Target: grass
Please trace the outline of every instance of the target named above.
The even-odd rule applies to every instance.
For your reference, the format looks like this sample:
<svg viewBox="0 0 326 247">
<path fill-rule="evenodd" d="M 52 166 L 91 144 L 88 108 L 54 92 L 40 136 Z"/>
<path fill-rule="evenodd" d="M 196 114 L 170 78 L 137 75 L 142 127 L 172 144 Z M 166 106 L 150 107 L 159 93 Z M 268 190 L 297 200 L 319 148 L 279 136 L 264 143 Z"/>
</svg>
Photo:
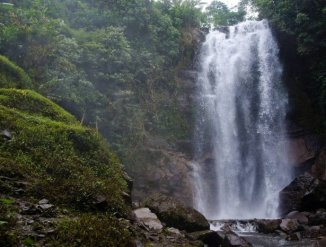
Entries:
<svg viewBox="0 0 326 247">
<path fill-rule="evenodd" d="M 75 218 L 71 218 L 61 221 L 57 227 L 57 231 L 53 237 L 50 246 L 75 247 L 87 247 L 91 246 L 104 247 L 109 247 L 126 246 L 130 243 L 130 239 L 131 233 L 127 228 L 129 223 L 124 223 L 114 218 L 109 215 L 97 215 L 83 214 Z"/>
<path fill-rule="evenodd" d="M 8 215 L 14 206 L 11 198 L 15 196 L 10 180 L 23 181 L 28 184 L 24 192 L 24 197 L 35 201 L 45 198 L 58 207 L 63 207 L 76 214 L 59 224 L 56 238 L 50 240 L 62 246 L 73 238 L 76 244 L 68 246 L 92 246 L 95 237 L 99 241 L 107 241 L 111 239 L 112 246 L 118 246 L 128 238 L 128 233 L 115 217 L 127 217 L 130 209 L 126 204 L 121 193 L 127 190 L 127 184 L 123 176 L 122 166 L 116 155 L 111 152 L 106 143 L 94 130 L 81 126 L 75 118 L 51 101 L 32 91 L 12 89 L 0 89 L 0 133 L 5 130 L 10 132 L 13 137 L 9 140 L 0 136 L 0 175 L 9 179 L 0 181 L 0 245 L 5 242 L 16 241 L 12 232 L 13 223 Z M 98 207 L 96 203 L 98 197 L 105 198 L 105 204 Z M 95 231 L 90 228 L 93 224 L 99 228 Z M 122 238 L 114 238 L 115 234 Z M 111 246 L 102 244 L 96 246 Z M 106 229 L 101 229 L 104 225 Z"/>
</svg>

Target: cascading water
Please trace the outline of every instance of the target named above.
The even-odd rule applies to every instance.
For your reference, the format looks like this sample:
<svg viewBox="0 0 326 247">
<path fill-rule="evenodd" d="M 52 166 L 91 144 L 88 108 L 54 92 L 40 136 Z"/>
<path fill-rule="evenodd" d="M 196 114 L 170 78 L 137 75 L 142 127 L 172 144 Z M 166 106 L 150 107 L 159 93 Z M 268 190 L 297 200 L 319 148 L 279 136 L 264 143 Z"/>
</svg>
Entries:
<svg viewBox="0 0 326 247">
<path fill-rule="evenodd" d="M 281 83 L 282 68 L 278 58 L 278 47 L 273 37 L 267 21 L 247 21 L 231 27 L 227 32 L 211 31 L 202 46 L 200 55 L 197 85 L 198 89 L 198 110 L 195 137 L 194 179 L 195 207 L 209 219 L 227 219 L 270 218 L 277 217 L 278 197 L 278 192 L 291 181 L 291 170 L 287 163 L 287 148 L 285 140 L 285 120 L 287 105 L 287 95 Z"/>
</svg>

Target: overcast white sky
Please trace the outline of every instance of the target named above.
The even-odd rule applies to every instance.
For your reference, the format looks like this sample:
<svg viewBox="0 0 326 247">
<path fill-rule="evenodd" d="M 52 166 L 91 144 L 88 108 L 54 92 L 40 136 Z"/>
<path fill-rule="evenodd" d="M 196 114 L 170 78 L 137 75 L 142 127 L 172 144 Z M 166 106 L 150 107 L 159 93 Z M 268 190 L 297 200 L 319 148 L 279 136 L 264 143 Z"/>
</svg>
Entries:
<svg viewBox="0 0 326 247">
<path fill-rule="evenodd" d="M 233 7 L 240 1 L 238 0 L 221 0 L 219 1 L 223 2 L 229 6 L 227 7 Z M 208 5 L 214 0 L 203 0 L 201 1 L 206 3 L 206 5 Z"/>
</svg>

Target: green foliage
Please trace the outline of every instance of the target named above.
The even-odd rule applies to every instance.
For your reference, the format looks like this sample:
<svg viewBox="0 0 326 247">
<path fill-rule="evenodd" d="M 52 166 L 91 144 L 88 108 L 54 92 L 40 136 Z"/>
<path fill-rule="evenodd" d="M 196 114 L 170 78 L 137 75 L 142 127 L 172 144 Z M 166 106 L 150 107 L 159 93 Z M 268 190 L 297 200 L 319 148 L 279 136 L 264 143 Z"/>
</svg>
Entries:
<svg viewBox="0 0 326 247">
<path fill-rule="evenodd" d="M 24 240 L 24 245 L 28 247 L 36 246 L 33 244 L 35 243 L 34 240 L 29 237 Z"/>
<path fill-rule="evenodd" d="M 244 21 L 246 13 L 244 6 L 240 6 L 240 8 L 236 11 L 231 11 L 224 3 L 220 1 L 214 0 L 207 8 L 207 13 L 209 21 L 214 24 L 215 28 L 217 26 L 223 26 L 234 25 L 240 22 Z"/>
<path fill-rule="evenodd" d="M 22 68 L 19 67 L 15 64 L 5 57 L 0 55 L 0 87 L 15 88 L 13 87 L 20 88 L 31 88 L 32 86 L 30 78 L 27 75 Z"/>
<path fill-rule="evenodd" d="M 325 34 L 326 16 L 325 18 L 326 8 L 324 1 L 313 1 L 307 0 L 299 1 L 283 0 L 279 1 L 265 0 L 252 0 L 254 4 L 260 12 L 260 16 L 266 17 L 279 28 L 283 31 L 296 36 L 298 43 L 298 52 L 301 54 L 311 54 L 320 50 L 326 46 L 326 42 L 323 38 Z"/>
<path fill-rule="evenodd" d="M 107 147 L 104 141 L 93 130 L 82 127 L 70 115 L 50 101 L 35 93 L 28 91 L 0 89 L 0 112 L 1 116 L 0 129 L 6 129 L 13 133 L 13 139 L 9 141 L 0 140 L 0 172 L 5 173 L 13 170 L 25 177 L 32 183 L 29 194 L 42 198 L 48 198 L 54 202 L 85 210 L 97 209 L 92 205 L 97 196 L 103 196 L 108 203 L 107 208 L 110 212 L 122 215 L 126 214 L 126 206 L 123 200 L 121 193 L 126 190 L 126 183 L 123 178 L 120 163 L 116 157 Z M 18 99 L 23 99 L 24 107 Z"/>
<path fill-rule="evenodd" d="M 60 222 L 49 246 L 86 247 L 91 246 L 105 247 L 128 246 L 130 237 L 130 233 L 124 224 L 116 219 L 106 214 L 98 215 L 82 214 L 73 219 L 67 219 Z"/>
<path fill-rule="evenodd" d="M 320 115 L 324 116 L 326 109 L 326 52 L 326 42 L 324 37 L 326 36 L 326 8 L 325 1 L 318 1 L 304 0 L 300 1 L 284 0 L 273 1 L 271 0 L 250 0 L 258 10 L 262 18 L 268 18 L 274 27 L 278 30 L 295 39 L 296 41 L 296 48 L 299 61 L 291 61 L 291 63 L 302 63 L 301 68 L 298 67 L 296 72 L 292 72 L 291 79 L 299 77 L 299 81 L 302 85 L 297 85 L 303 89 L 313 103 L 313 107 L 317 108 Z M 288 67 L 294 67 L 290 63 Z"/>
<path fill-rule="evenodd" d="M 11 199 L 4 198 L 0 198 L 0 204 L 10 205 L 13 204 L 14 201 Z"/>
<path fill-rule="evenodd" d="M 16 209 L 13 207 L 10 199 L 1 198 L 0 201 L 0 245 L 5 247 L 14 246 L 17 242 L 17 240 L 13 230 L 13 228 L 15 225 L 17 220 L 16 215 Z"/>
<path fill-rule="evenodd" d="M 181 111 L 181 105 L 174 99 L 183 93 L 182 86 L 177 82 L 182 70 L 191 66 L 195 43 L 192 32 L 200 27 L 206 20 L 205 14 L 201 12 L 198 0 L 160 1 L 136 0 L 103 1 L 74 0 L 44 1 L 24 0 L 20 1 L 8 0 L 13 6 L 0 9 L 0 53 L 9 58 L 25 70 L 34 82 L 36 91 L 49 98 L 73 114 L 81 123 L 97 128 L 110 143 L 114 150 L 120 154 L 126 166 L 130 167 L 137 164 L 130 162 L 134 155 L 138 154 L 146 141 L 154 136 L 159 136 L 173 143 L 178 138 L 184 138 L 189 134 L 190 124 L 187 114 Z"/>
<path fill-rule="evenodd" d="M 197 27 L 202 23 L 206 22 L 206 15 L 201 11 L 200 6 L 201 0 L 161 0 L 163 1 L 158 1 L 157 6 L 170 16 L 174 24 L 178 29 L 182 28 Z"/>
</svg>

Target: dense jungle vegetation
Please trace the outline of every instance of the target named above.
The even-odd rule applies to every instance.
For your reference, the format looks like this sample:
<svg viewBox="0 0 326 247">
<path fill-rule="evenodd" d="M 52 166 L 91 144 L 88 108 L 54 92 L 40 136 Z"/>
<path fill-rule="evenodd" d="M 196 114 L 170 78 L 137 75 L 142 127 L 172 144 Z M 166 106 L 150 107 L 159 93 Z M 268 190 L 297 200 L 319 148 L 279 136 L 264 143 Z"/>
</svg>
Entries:
<svg viewBox="0 0 326 247">
<path fill-rule="evenodd" d="M 170 142 L 190 136 L 191 132 L 187 114 L 180 111 L 177 96 L 183 89 L 181 77 L 184 70 L 191 66 L 195 51 L 195 42 L 192 33 L 207 23 L 205 16 L 198 5 L 199 1 L 165 1 L 131 0 L 106 1 L 70 0 L 46 1 L 40 0 L 0 0 L 0 84 L 2 88 L 0 94 L 0 236 L 0 246 L 34 245 L 64 246 L 125 246 L 129 243 L 132 230 L 128 230 L 130 226 L 116 218 L 129 217 L 130 203 L 128 184 L 119 160 L 108 148 L 98 132 L 102 134 L 130 170 L 141 168 L 147 155 L 142 148 L 148 139 L 158 136 Z M 31 219 L 35 214 L 52 218 L 50 224 Z M 51 232 L 53 227 L 56 233 L 44 239 L 34 231 Z M 16 214 L 25 215 L 17 221 Z M 229 13 L 228 9 L 223 4 L 223 11 Z M 30 224 L 27 230 L 22 225 Z M 51 101 L 58 103 L 64 110 Z M 20 89 L 30 89 L 36 92 Z"/>
<path fill-rule="evenodd" d="M 212 4 L 208 15 L 202 12 L 198 1 L 169 1 L 127 0 L 109 1 L 67 0 L 51 1 L 25 0 L 21 1 L 1 1 L 0 10 L 0 50 L 2 67 L 10 68 L 8 58 L 22 68 L 31 79 L 24 85 L 10 81 L 6 84 L 2 82 L 3 87 L 31 88 L 53 100 L 75 115 L 80 122 L 98 129 L 109 141 L 114 150 L 118 152 L 126 165 L 132 170 L 136 164 L 144 163 L 143 144 L 152 136 L 160 136 L 169 142 L 191 137 L 189 112 L 182 112 L 177 97 L 183 92 L 182 77 L 183 70 L 191 66 L 195 51 L 195 39 L 192 34 L 193 30 L 208 25 L 208 19 L 213 20 L 216 25 L 234 24 L 236 20 L 241 21 L 244 17 L 244 12 L 232 12 L 222 3 L 217 1 Z"/>
<path fill-rule="evenodd" d="M 159 140 L 173 147 L 177 141 L 192 139 L 192 119 L 193 109 L 182 101 L 186 90 L 184 71 L 192 68 L 200 40 L 196 34 L 207 31 L 208 27 L 232 25 L 245 20 L 249 6 L 260 14 L 258 18 L 268 18 L 279 40 L 291 41 L 289 47 L 282 45 L 281 52 L 288 50 L 291 54 L 284 58 L 285 80 L 291 81 L 296 119 L 309 127 L 317 128 L 322 133 L 326 133 L 326 64 L 325 60 L 326 4 L 324 0 L 241 0 L 237 9 L 229 9 L 223 2 L 215 1 L 204 11 L 200 0 L 0 0 L 0 88 L 0 132 L 9 127 L 23 135 L 9 144 L 0 139 L 0 171 L 7 172 L 10 167 L 17 167 L 17 177 L 25 177 L 33 185 L 28 193 L 32 196 L 43 196 L 69 207 L 76 222 L 67 221 L 59 226 L 62 234 L 52 240 L 61 247 L 70 236 L 64 234 L 67 226 L 75 231 L 76 238 L 89 239 L 87 234 L 81 230 L 81 224 L 101 224 L 103 216 L 87 214 L 93 209 L 87 204 L 97 196 L 92 190 L 100 190 L 102 195 L 110 191 L 120 191 L 108 197 L 112 207 L 105 208 L 110 214 L 104 224 L 109 225 L 113 222 L 113 227 L 101 233 L 109 238 L 113 246 L 125 244 L 130 234 L 113 216 L 129 214 L 120 192 L 126 190 L 126 183 L 122 178 L 122 172 L 119 159 L 107 148 L 100 132 L 131 173 L 148 164 L 154 169 L 155 164 L 145 148 L 151 140 Z M 0 215 L 0 237 L 5 236 L 5 241 L 20 242 L 11 234 L 4 234 L 1 227 L 9 222 L 9 227 L 16 225 L 8 215 Z M 10 211 L 11 202 L 0 199 L 0 208 L 3 212 Z M 107 175 L 114 178 L 115 184 L 103 178 Z M 118 240 L 109 237 L 122 233 L 122 238 Z M 67 180 L 72 173 L 76 174 L 71 183 Z M 81 216 L 73 210 L 84 210 Z M 29 149 L 31 145 L 36 147 L 33 152 Z M 48 156 L 51 150 L 57 152 Z M 62 164 L 56 167 L 58 159 Z M 59 180 L 61 186 L 55 187 Z M 67 190 L 69 196 L 63 196 Z"/>
</svg>

